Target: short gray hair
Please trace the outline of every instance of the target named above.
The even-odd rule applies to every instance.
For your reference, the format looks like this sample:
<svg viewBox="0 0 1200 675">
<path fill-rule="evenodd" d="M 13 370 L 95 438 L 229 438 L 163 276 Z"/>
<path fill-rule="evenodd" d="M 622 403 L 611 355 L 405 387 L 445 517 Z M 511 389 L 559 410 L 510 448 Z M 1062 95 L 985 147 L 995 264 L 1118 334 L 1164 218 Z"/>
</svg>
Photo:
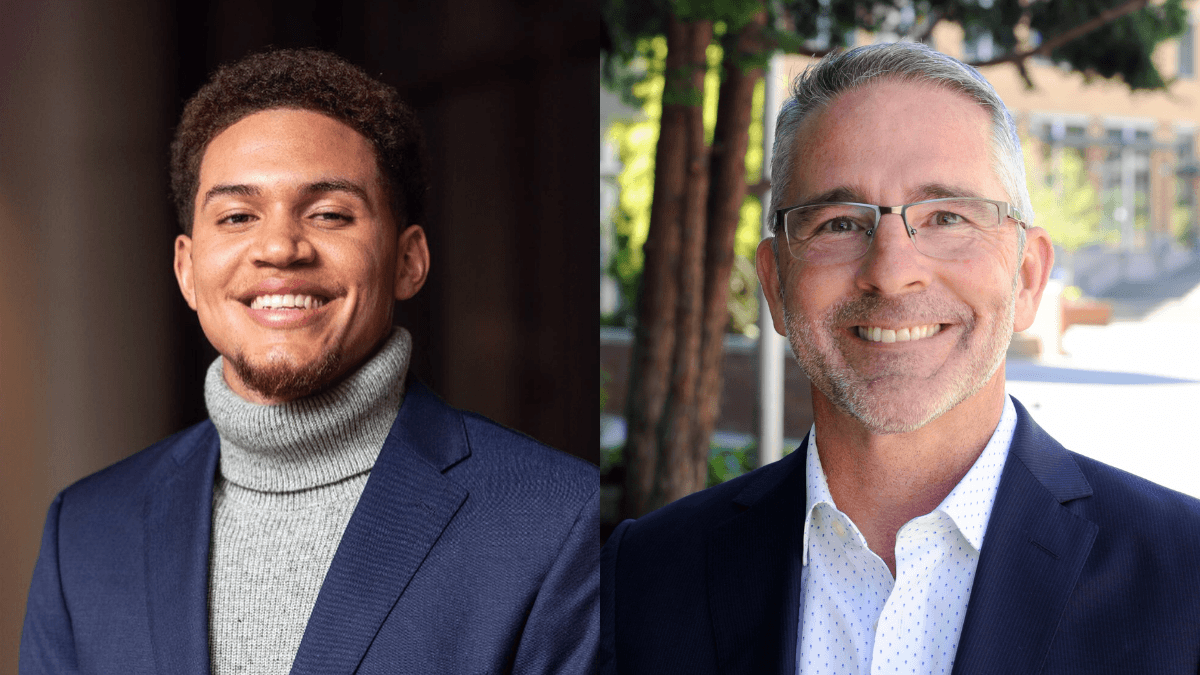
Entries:
<svg viewBox="0 0 1200 675">
<path fill-rule="evenodd" d="M 790 96 L 778 115 L 773 145 L 771 202 L 769 213 L 773 217 L 774 212 L 782 206 L 780 202 L 791 186 L 799 130 L 806 119 L 822 110 L 840 94 L 883 78 L 912 82 L 923 82 L 965 95 L 987 111 L 992 121 L 991 157 L 993 169 L 1005 189 L 1009 200 L 1020 212 L 1026 223 L 1032 225 L 1034 215 L 1025 176 L 1024 162 L 1018 133 L 1012 116 L 994 89 L 976 69 L 920 43 L 901 42 L 865 46 L 827 56 L 809 67 L 793 81 Z"/>
</svg>

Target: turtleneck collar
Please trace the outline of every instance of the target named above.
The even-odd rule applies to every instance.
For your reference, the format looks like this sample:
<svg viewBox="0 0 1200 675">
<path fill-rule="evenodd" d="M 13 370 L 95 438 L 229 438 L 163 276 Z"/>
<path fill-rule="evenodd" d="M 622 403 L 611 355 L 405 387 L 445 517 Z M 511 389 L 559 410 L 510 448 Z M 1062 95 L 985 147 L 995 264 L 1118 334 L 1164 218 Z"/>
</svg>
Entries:
<svg viewBox="0 0 1200 675">
<path fill-rule="evenodd" d="M 276 405 L 261 405 L 247 402 L 231 390 L 222 375 L 222 357 L 218 357 L 207 370 L 205 389 L 206 406 L 221 439 L 220 475 L 235 485 L 262 492 L 290 492 L 328 485 L 371 470 L 402 402 L 411 349 L 411 335 L 399 326 L 374 356 L 335 386 L 311 396 Z"/>
</svg>

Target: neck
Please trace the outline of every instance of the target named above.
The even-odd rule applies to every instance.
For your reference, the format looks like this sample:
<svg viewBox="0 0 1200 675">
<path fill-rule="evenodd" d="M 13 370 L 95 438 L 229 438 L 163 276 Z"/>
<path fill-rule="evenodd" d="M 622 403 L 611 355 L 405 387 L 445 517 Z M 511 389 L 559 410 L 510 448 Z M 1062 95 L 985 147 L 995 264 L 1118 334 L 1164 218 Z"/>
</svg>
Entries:
<svg viewBox="0 0 1200 675">
<path fill-rule="evenodd" d="M 977 460 L 997 427 L 1004 408 L 1004 370 L 1002 366 L 989 382 L 971 397 L 919 429 L 901 434 L 877 434 L 864 427 L 861 422 L 838 409 L 814 387 L 813 400 L 818 452 L 834 502 L 860 529 L 872 551 L 879 555 L 895 574 L 894 550 L 897 531 L 911 519 L 930 512 L 941 503 Z"/>
<path fill-rule="evenodd" d="M 261 405 L 242 399 L 224 380 L 221 357 L 210 366 L 206 380 L 205 395 L 210 417 L 221 438 L 220 471 L 222 478 L 238 486 L 261 492 L 293 492 L 330 484 L 370 470 L 385 440 L 402 402 L 412 340 L 404 328 L 397 328 L 381 349 L 339 383 L 310 396 L 274 405 Z"/>
</svg>

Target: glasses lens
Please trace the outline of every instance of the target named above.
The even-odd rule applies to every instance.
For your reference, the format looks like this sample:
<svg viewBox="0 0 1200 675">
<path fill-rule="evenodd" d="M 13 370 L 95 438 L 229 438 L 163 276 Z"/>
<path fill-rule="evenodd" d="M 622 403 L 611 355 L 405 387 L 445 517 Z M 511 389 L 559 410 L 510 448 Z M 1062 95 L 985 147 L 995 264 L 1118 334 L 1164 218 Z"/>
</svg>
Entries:
<svg viewBox="0 0 1200 675">
<path fill-rule="evenodd" d="M 844 204 L 818 204 L 796 208 L 785 214 L 785 225 L 789 249 L 793 257 L 807 262 L 822 263 L 836 263 L 856 259 L 865 253 L 870 241 L 867 233 L 876 225 L 876 212 L 873 208 Z"/>
<path fill-rule="evenodd" d="M 905 212 L 906 221 L 914 233 L 912 237 L 916 248 L 922 253 L 931 257 L 943 259 L 962 259 L 977 252 L 980 241 L 995 234 L 1001 223 L 999 207 L 994 202 L 978 199 L 946 199 L 929 201 L 910 205 Z"/>
</svg>

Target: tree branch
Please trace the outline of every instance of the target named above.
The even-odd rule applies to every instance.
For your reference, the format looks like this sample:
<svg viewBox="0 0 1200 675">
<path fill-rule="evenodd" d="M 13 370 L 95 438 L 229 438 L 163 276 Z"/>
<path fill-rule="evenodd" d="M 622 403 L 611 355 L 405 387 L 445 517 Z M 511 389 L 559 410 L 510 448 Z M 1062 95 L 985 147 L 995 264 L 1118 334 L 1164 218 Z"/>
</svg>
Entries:
<svg viewBox="0 0 1200 675">
<path fill-rule="evenodd" d="M 1058 35 L 1045 40 L 1036 48 L 1012 53 L 981 62 L 973 62 L 968 64 L 977 68 L 1005 63 L 1017 64 L 1028 84 L 1033 85 L 1024 71 L 1024 63 L 1027 59 L 1037 56 L 1049 57 L 1052 51 L 1099 28 L 1108 23 L 1143 8 L 1149 4 L 1149 0 L 1129 0 L 1115 7 L 1103 11 L 1096 17 Z"/>
<path fill-rule="evenodd" d="M 1019 74 L 1023 80 L 1027 89 L 1034 89 L 1035 85 L 1029 73 L 1024 60 L 1015 62 L 1015 66 L 1017 69 Z"/>
</svg>

